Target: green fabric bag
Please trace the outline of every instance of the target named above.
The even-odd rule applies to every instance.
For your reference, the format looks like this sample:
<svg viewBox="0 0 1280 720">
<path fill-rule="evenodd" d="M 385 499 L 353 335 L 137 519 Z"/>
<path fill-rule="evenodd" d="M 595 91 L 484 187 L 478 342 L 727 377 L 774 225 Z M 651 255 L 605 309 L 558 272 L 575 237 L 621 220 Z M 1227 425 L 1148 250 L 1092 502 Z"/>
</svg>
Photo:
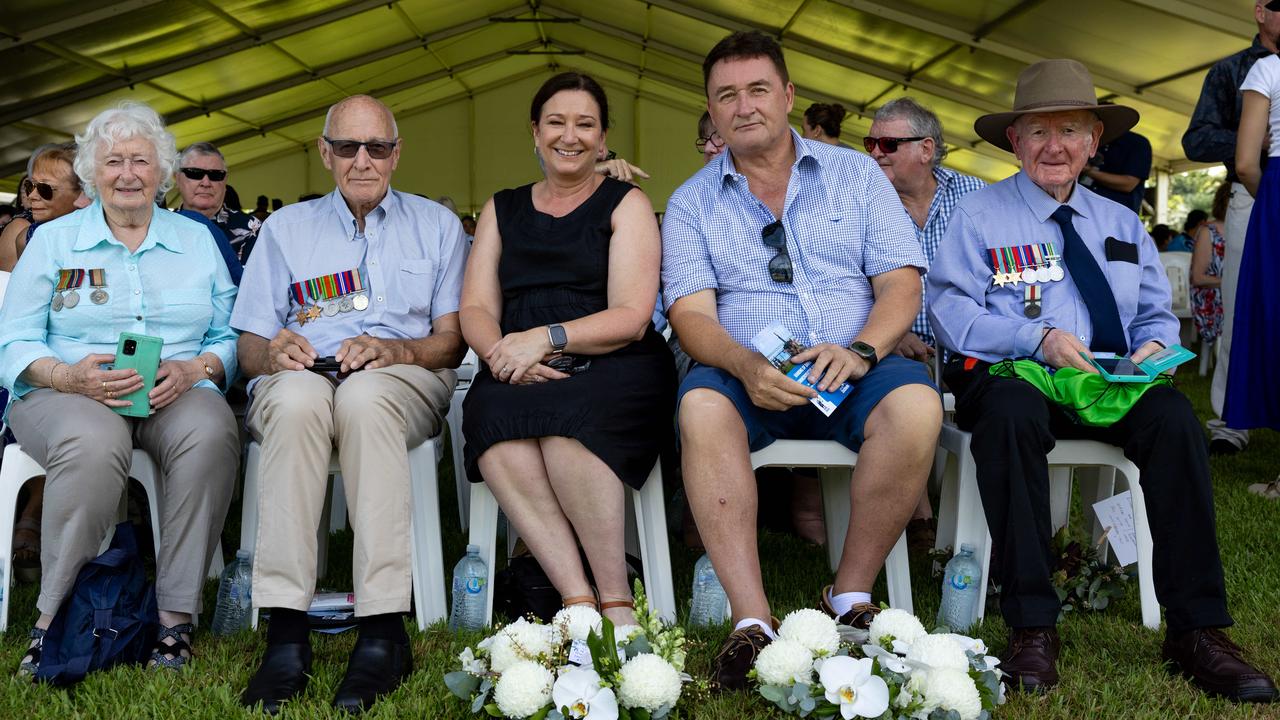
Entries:
<svg viewBox="0 0 1280 720">
<path fill-rule="evenodd" d="M 1163 373 L 1151 382 L 1111 383 L 1100 375 L 1071 368 L 1062 368 L 1051 374 L 1043 365 L 1031 360 L 1005 360 L 990 366 L 989 373 L 994 376 L 1020 378 L 1036 387 L 1050 400 L 1062 408 L 1084 425 L 1107 427 L 1122 419 L 1145 392 L 1158 385 L 1172 385 L 1172 377 Z"/>
</svg>

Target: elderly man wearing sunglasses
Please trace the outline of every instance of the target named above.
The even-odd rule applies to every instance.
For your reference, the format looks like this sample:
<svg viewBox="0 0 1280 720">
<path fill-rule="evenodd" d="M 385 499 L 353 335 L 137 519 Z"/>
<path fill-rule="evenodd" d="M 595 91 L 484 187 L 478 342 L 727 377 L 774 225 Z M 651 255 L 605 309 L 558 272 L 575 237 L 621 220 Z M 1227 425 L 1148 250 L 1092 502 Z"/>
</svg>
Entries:
<svg viewBox="0 0 1280 720">
<path fill-rule="evenodd" d="M 181 195 L 181 210 L 198 213 L 218 227 L 229 243 L 235 257 L 242 264 L 246 262 L 253 248 L 261 222 L 254 216 L 244 213 L 241 208 L 231 207 L 226 204 L 228 171 L 224 157 L 216 146 L 207 142 L 197 142 L 188 146 L 181 154 L 178 170 L 175 174 L 176 185 Z"/>
<path fill-rule="evenodd" d="M 732 604 L 735 626 L 713 664 L 713 683 L 721 689 L 743 689 L 754 658 L 775 634 L 756 543 L 757 492 L 748 455 L 780 438 L 833 440 L 861 453 L 851 482 L 852 514 L 836 579 L 821 592 L 821 607 L 840 622 L 865 629 L 878 611 L 869 594 L 877 575 L 924 488 L 941 421 L 941 402 L 923 366 L 891 353 L 919 311 L 924 257 L 893 187 L 867 156 L 802 138 L 787 124 L 795 93 L 779 46 L 772 37 L 756 32 L 738 32 L 717 43 L 703 63 L 709 113 L 727 148 L 675 192 L 664 216 L 663 282 L 672 324 L 696 363 L 680 386 L 679 422 L 685 487 L 702 539 Z M 810 403 L 815 389 L 789 379 L 752 347 L 752 338 L 776 321 L 807 348 L 794 359 L 815 362 L 809 377 L 823 390 L 835 390 L 847 382 L 852 389 L 829 417 Z"/>
<path fill-rule="evenodd" d="M 354 536 L 353 576 L 359 634 L 333 704 L 356 713 L 399 685 L 412 670 L 412 657 L 402 618 L 411 602 L 410 493 L 407 449 L 440 432 L 464 351 L 457 310 L 468 246 L 457 216 L 438 203 L 389 187 L 402 147 L 391 110 L 371 97 L 358 94 L 331 107 L 317 149 L 338 187 L 325 197 L 284 207 L 271 214 L 260 230 L 258 246 L 246 268 L 231 324 L 243 332 L 238 349 L 243 369 L 251 378 L 247 428 L 261 446 L 259 531 L 252 564 L 254 607 L 271 609 L 266 652 L 241 701 L 273 714 L 304 691 L 312 668 L 307 612 L 315 589 L 317 553 L 315 534 L 323 510 L 331 451 L 337 447 Z M 320 372 L 316 361 L 332 355 L 339 372 Z"/>
</svg>

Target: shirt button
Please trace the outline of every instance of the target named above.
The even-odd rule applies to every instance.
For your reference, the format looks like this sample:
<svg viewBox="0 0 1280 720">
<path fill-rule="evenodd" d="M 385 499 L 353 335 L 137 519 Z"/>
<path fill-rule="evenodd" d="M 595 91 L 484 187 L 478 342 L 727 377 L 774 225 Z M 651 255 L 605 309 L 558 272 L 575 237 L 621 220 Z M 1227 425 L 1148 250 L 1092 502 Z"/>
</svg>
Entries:
<svg viewBox="0 0 1280 720">
<path fill-rule="evenodd" d="M 141 321 L 143 320 L 143 316 L 139 315 L 137 315 L 136 318 L 137 321 Z"/>
<path fill-rule="evenodd" d="M 371 262 L 370 260 L 370 265 L 376 266 L 378 264 L 376 260 L 372 260 Z"/>
<path fill-rule="evenodd" d="M 383 297 L 381 296 L 379 296 L 376 298 L 378 302 L 383 302 Z"/>
<path fill-rule="evenodd" d="M 131 271 L 136 269 L 136 266 L 131 264 L 131 265 L 128 266 L 128 269 L 131 270 Z"/>
<path fill-rule="evenodd" d="M 135 295 L 140 295 L 140 289 L 136 289 L 133 291 Z"/>
</svg>

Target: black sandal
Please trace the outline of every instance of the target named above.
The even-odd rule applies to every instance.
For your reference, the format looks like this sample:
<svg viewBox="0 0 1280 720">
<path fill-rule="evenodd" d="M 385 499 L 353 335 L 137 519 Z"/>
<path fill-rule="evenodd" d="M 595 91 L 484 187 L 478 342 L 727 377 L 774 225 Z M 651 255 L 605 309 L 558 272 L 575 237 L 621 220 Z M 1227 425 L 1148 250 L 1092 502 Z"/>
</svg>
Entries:
<svg viewBox="0 0 1280 720">
<path fill-rule="evenodd" d="M 17 675 L 21 677 L 34 676 L 38 670 L 41 659 L 43 642 L 47 629 L 33 627 L 29 632 L 28 636 L 31 641 L 27 650 L 20 662 L 20 666 Z"/>
<path fill-rule="evenodd" d="M 193 653 L 189 640 L 184 639 L 184 635 L 188 637 L 195 631 L 192 623 L 184 623 L 170 627 L 161 625 L 148 664 L 148 669 L 166 668 L 175 671 L 183 669 L 192 659 Z M 172 644 L 165 644 L 164 639 L 173 639 Z"/>
</svg>

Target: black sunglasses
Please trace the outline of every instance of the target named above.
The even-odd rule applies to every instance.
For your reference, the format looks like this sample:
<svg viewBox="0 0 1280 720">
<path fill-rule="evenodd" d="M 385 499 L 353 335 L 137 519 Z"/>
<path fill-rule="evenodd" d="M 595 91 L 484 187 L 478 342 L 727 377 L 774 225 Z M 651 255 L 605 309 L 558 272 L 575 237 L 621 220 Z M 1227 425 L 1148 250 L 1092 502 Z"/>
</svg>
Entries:
<svg viewBox="0 0 1280 720">
<path fill-rule="evenodd" d="M 895 153 L 898 149 L 900 143 L 921 141 L 927 138 L 923 137 L 877 137 L 867 136 L 863 138 L 864 149 L 869 153 L 878 146 L 883 153 L 888 154 Z"/>
<path fill-rule="evenodd" d="M 762 241 L 766 246 L 776 250 L 777 254 L 769 261 L 768 268 L 770 278 L 776 282 L 789 284 L 793 282 L 792 265 L 786 246 L 787 239 L 785 230 L 780 220 L 765 226 L 761 232 Z"/>
<path fill-rule="evenodd" d="M 714 148 L 718 149 L 724 147 L 725 141 L 718 134 L 717 132 L 713 132 L 709 137 L 698 137 L 695 142 L 695 146 L 700 153 L 705 151 L 705 147 L 709 142 Z"/>
<path fill-rule="evenodd" d="M 216 182 L 224 181 L 227 175 L 227 170 L 216 170 L 193 167 L 183 167 L 179 171 L 187 178 L 194 181 L 198 181 L 202 179 L 207 175 L 211 181 Z"/>
<path fill-rule="evenodd" d="M 52 199 L 55 191 L 54 187 L 47 183 L 36 182 L 28 178 L 23 180 L 20 190 L 22 197 L 28 196 L 34 189 L 43 200 L 48 201 Z"/>
<path fill-rule="evenodd" d="M 325 142 L 329 144 L 334 154 L 339 157 L 346 158 L 354 158 L 358 153 L 361 146 L 366 148 L 371 159 L 385 159 L 390 157 L 396 146 L 396 141 L 373 141 L 365 142 L 341 139 L 332 139 L 323 135 Z"/>
</svg>

